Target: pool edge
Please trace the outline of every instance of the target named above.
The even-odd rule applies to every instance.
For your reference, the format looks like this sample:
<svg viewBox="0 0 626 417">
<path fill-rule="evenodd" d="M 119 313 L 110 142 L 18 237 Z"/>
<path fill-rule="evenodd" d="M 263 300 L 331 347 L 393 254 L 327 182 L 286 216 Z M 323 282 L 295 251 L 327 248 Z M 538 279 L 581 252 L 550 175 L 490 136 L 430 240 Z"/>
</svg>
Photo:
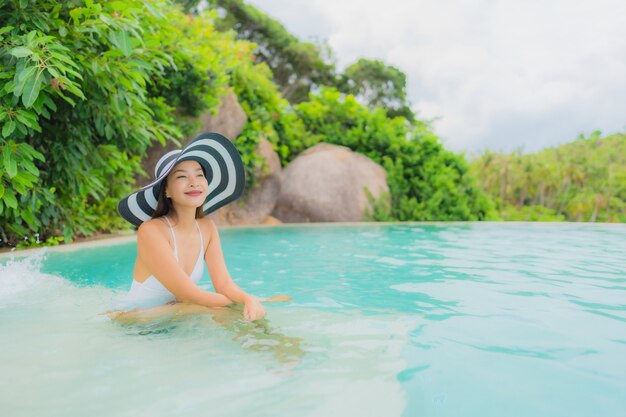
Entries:
<svg viewBox="0 0 626 417">
<path fill-rule="evenodd" d="M 298 227 L 316 227 L 320 226 L 329 227 L 372 225 L 457 225 L 484 224 L 520 224 L 539 225 L 543 224 L 558 225 L 570 225 L 575 224 L 582 227 L 603 226 L 609 225 L 626 227 L 626 224 L 619 223 L 557 222 L 515 221 L 400 221 L 382 222 L 364 221 L 362 222 L 313 222 L 291 223 L 265 224 L 225 225 L 218 226 L 218 229 L 248 229 Z M 136 231 L 119 231 L 109 234 L 101 235 L 95 238 L 87 238 L 86 240 L 55 246 L 50 246 L 46 247 L 46 251 L 61 252 L 69 252 L 85 248 L 109 246 L 130 242 L 136 240 Z M 27 256 L 41 251 L 43 247 L 35 247 L 24 249 L 0 250 L 0 258 L 16 256 Z"/>
</svg>

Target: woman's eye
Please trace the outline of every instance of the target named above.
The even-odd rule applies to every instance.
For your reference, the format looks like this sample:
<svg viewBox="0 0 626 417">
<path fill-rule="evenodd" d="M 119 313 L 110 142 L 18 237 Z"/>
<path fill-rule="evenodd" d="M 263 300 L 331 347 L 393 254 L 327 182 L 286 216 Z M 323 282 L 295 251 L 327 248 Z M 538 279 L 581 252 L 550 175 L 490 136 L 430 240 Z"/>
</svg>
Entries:
<svg viewBox="0 0 626 417">
<path fill-rule="evenodd" d="M 184 176 L 178 176 L 176 178 L 178 179 L 183 178 L 187 178 Z"/>
</svg>

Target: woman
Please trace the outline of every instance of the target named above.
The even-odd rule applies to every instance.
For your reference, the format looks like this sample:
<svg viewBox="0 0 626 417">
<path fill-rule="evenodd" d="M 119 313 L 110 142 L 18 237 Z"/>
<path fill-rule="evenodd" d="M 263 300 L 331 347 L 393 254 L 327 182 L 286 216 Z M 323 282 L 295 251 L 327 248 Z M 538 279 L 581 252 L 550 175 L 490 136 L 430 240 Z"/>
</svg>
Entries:
<svg viewBox="0 0 626 417">
<path fill-rule="evenodd" d="M 213 221 L 205 215 L 241 197 L 245 181 L 243 162 L 235 146 L 226 138 L 216 133 L 205 133 L 192 140 L 185 148 L 167 153 L 159 161 L 155 169 L 155 181 L 138 191 L 121 200 L 118 207 L 120 214 L 127 220 L 138 227 L 137 240 L 138 253 L 134 269 L 132 286 L 119 310 L 126 311 L 156 307 L 178 301 L 209 307 L 222 307 L 236 303 L 244 304 L 243 313 L 244 319 L 252 321 L 263 318 L 265 314 L 261 301 L 285 301 L 290 297 L 280 296 L 262 300 L 243 291 L 231 278 L 225 264 L 217 228 Z M 205 261 L 216 292 L 205 291 L 196 285 L 202 276 Z"/>
</svg>

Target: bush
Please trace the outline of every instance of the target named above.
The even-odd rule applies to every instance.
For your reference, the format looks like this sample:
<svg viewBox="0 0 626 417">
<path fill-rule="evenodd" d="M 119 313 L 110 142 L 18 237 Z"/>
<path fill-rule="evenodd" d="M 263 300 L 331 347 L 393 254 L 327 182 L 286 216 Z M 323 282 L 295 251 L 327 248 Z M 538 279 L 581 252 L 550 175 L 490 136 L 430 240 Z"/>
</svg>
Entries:
<svg viewBox="0 0 626 417">
<path fill-rule="evenodd" d="M 298 118 L 302 121 L 301 136 L 297 138 L 285 136 L 285 145 L 290 145 L 290 159 L 306 148 L 321 141 L 346 146 L 382 165 L 387 171 L 387 179 L 391 194 L 391 210 L 376 207 L 374 220 L 485 220 L 494 214 L 489 198 L 477 188 L 475 178 L 468 173 L 468 165 L 464 158 L 444 149 L 436 136 L 425 122 L 417 120 L 411 125 L 403 117 L 389 118 L 383 108 L 371 110 L 357 102 L 352 95 L 342 96 L 336 89 L 324 88 L 308 102 L 301 103 L 295 107 Z"/>
<path fill-rule="evenodd" d="M 190 128 L 179 115 L 192 115 L 217 104 L 226 87 L 226 70 L 218 58 L 210 59 L 210 50 L 206 45 L 216 41 L 210 25 L 194 24 L 180 11 L 157 0 L 96 3 L 91 1 L 75 2 L 21 1 L 2 2 L 0 9 L 0 58 L 2 65 L 0 76 L 0 121 L 2 128 L 0 170 L 0 207 L 2 244 L 12 244 L 37 232 L 43 242 L 50 236 L 62 234 L 68 243 L 74 235 L 84 235 L 126 226 L 116 213 L 117 199 L 131 191 L 134 174 L 141 171 L 139 157 L 153 141 L 178 140 Z M 201 46 L 193 45 L 200 38 L 209 38 Z"/>
</svg>

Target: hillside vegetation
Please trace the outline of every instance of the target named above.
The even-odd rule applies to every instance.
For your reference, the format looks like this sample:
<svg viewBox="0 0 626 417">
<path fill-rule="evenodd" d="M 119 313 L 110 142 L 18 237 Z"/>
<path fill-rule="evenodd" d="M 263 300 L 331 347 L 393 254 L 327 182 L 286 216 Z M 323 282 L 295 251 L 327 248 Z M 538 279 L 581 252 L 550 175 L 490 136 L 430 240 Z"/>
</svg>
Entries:
<svg viewBox="0 0 626 417">
<path fill-rule="evenodd" d="M 255 184 L 254 170 L 263 160 L 255 152 L 262 139 L 271 142 L 284 166 L 307 147 L 321 141 L 341 144 L 363 153 L 388 168 L 392 206 L 377 205 L 372 220 L 479 220 L 487 218 L 492 206 L 469 172 L 465 158 L 444 149 L 430 126 L 407 111 L 404 74 L 378 61 L 358 60 L 345 75 L 338 73 L 322 47 L 292 37 L 280 23 L 239 0 L 212 2 L 210 9 L 199 14 L 193 11 L 197 2 L 141 1 L 131 0 L 127 2 L 16 0 L 0 2 L 0 154 L 0 237 L 2 246 L 49 244 L 128 227 L 115 210 L 118 200 L 132 190 L 135 174 L 141 171 L 140 159 L 154 141 L 179 143 L 195 129 L 199 115 L 216 109 L 224 95 L 233 91 L 247 116 L 245 127 L 235 141 L 245 164 L 248 192 Z"/>
<path fill-rule="evenodd" d="M 0 4 L 0 246 L 54 244 L 80 237 L 129 227 L 116 211 L 117 202 L 133 189 L 135 174 L 141 171 L 141 159 L 154 141 L 181 143 L 197 128 L 199 116 L 217 109 L 224 95 L 233 92 L 246 114 L 247 122 L 234 142 L 242 156 L 246 171 L 246 193 L 256 185 L 254 173 L 263 160 L 255 151 L 262 140 L 271 142 L 284 167 L 307 148 L 323 141 L 346 146 L 372 159 L 387 169 L 391 206 L 376 201 L 371 220 L 487 220 L 508 219 L 595 221 L 624 221 L 624 135 L 583 138 L 571 145 L 529 156 L 486 153 L 470 164 L 464 156 L 445 149 L 428 121 L 419 119 L 411 109 L 406 90 L 406 75 L 399 69 L 378 60 L 361 58 L 341 72 L 335 65 L 328 45 L 302 41 L 288 32 L 281 23 L 241 0 L 210 0 L 208 10 L 199 11 L 195 0 L 97 1 L 2 0 Z"/>
<path fill-rule="evenodd" d="M 597 131 L 588 136 L 581 135 L 576 141 L 559 146 L 546 149 L 536 153 L 523 155 L 518 152 L 507 154 L 487 151 L 471 162 L 471 169 L 478 179 L 482 188 L 492 197 L 503 220 L 581 221 L 596 222 L 626 222 L 626 134 L 614 134 L 604 137 Z"/>
</svg>

